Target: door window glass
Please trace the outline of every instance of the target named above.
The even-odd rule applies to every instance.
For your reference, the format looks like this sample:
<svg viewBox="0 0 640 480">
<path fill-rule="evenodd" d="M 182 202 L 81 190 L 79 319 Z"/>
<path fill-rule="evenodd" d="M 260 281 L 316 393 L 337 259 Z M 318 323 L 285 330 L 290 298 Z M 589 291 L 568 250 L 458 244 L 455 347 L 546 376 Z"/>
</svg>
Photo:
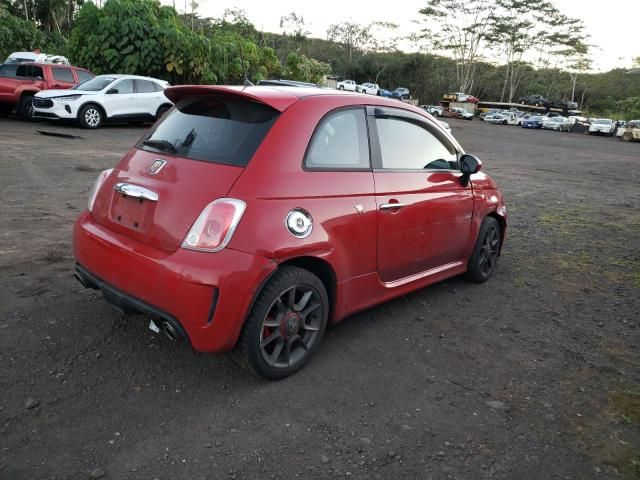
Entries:
<svg viewBox="0 0 640 480">
<path fill-rule="evenodd" d="M 114 88 L 118 90 L 118 94 L 129 94 L 133 93 L 133 81 L 129 79 L 121 81 L 114 85 L 113 89 Z"/>
<path fill-rule="evenodd" d="M 66 68 L 54 67 L 52 68 L 53 74 L 55 80 L 67 83 L 74 83 L 75 81 L 73 74 L 71 69 Z"/>
<path fill-rule="evenodd" d="M 452 146 L 447 146 L 434 135 L 423 125 L 397 117 L 377 118 L 376 123 L 380 146 L 383 169 L 404 170 L 441 169 L 457 169 L 457 158 L 455 150 Z"/>
</svg>

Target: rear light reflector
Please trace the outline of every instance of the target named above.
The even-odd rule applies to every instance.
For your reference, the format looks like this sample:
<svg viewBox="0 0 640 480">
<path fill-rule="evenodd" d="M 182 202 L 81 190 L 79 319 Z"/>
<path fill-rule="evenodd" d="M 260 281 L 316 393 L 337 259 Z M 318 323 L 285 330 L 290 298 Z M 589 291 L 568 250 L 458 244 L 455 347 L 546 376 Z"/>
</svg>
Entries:
<svg viewBox="0 0 640 480">
<path fill-rule="evenodd" d="M 236 199 L 228 198 L 221 198 L 212 202 L 205 207 L 187 234 L 182 244 L 182 248 L 207 252 L 216 252 L 225 248 L 230 241 L 237 226 L 245 210 L 246 206 L 245 202 Z"/>
<path fill-rule="evenodd" d="M 87 205 L 89 212 L 91 212 L 93 208 L 94 203 L 98 193 L 102 185 L 111 173 L 112 173 L 113 169 L 108 169 L 101 172 L 96 180 L 93 185 L 89 193 Z"/>
</svg>

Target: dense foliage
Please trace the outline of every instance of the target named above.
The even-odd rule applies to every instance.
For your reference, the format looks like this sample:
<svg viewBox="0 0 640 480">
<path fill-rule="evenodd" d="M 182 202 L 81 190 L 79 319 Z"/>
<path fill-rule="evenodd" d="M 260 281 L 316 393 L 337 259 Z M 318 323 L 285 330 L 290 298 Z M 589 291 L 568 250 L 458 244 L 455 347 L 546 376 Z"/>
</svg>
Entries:
<svg viewBox="0 0 640 480">
<path fill-rule="evenodd" d="M 100 7 L 82 0 L 0 0 L 0 58 L 13 51 L 40 48 L 48 53 L 67 55 L 74 64 L 86 67 L 97 73 L 137 73 L 165 79 L 173 83 L 208 83 L 241 84 L 246 74 L 254 82 L 263 78 L 285 78 L 319 83 L 329 74 L 362 82 L 374 82 L 385 88 L 407 87 L 422 104 L 437 102 L 446 91 L 459 90 L 464 83 L 471 93 L 485 100 L 516 100 L 520 95 L 539 94 L 558 99 L 575 99 L 584 109 L 594 113 L 640 118 L 640 57 L 633 68 L 594 74 L 588 72 L 589 62 L 580 23 L 561 15 L 544 0 L 477 0 L 466 2 L 424 0 L 426 6 L 418 16 L 429 20 L 443 6 L 459 5 L 464 15 L 474 14 L 472 7 L 477 7 L 481 20 L 464 26 L 465 31 L 481 26 L 482 32 L 471 32 L 467 38 L 475 48 L 472 56 L 455 51 L 464 46 L 446 41 L 446 30 L 435 31 L 421 27 L 408 40 L 394 37 L 396 26 L 385 21 L 362 25 L 346 22 L 330 25 L 326 39 L 310 38 L 303 17 L 292 12 L 282 17 L 280 33 L 258 32 L 241 9 L 228 9 L 221 18 L 200 18 L 195 12 L 179 14 L 171 6 L 162 6 L 154 0 L 108 0 Z M 397 48 L 400 41 L 410 41 L 413 53 L 404 53 Z M 540 28 L 548 32 L 545 41 L 549 48 L 540 49 Z M 452 21 L 448 26 L 449 33 L 458 27 Z"/>
</svg>

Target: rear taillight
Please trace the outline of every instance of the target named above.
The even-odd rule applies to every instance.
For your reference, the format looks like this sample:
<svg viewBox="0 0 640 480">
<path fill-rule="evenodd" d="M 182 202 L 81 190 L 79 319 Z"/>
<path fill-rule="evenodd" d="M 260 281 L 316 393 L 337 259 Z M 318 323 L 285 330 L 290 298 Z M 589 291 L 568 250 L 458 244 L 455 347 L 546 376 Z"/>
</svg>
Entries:
<svg viewBox="0 0 640 480">
<path fill-rule="evenodd" d="M 216 252 L 224 249 L 230 241 L 237 226 L 245 210 L 246 206 L 245 202 L 236 199 L 226 198 L 222 198 L 212 202 L 205 207 L 187 234 L 182 244 L 182 248 L 208 252 Z"/>
<path fill-rule="evenodd" d="M 101 172 L 96 180 L 93 185 L 89 193 L 87 205 L 88 210 L 91 212 L 93 208 L 94 203 L 98 193 L 102 185 L 114 169 L 108 169 Z"/>
</svg>

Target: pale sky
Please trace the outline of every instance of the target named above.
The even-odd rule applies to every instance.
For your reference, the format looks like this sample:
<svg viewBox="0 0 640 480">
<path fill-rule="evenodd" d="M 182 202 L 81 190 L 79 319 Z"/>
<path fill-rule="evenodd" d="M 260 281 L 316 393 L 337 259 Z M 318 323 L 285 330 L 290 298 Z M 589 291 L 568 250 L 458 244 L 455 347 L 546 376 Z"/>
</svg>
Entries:
<svg viewBox="0 0 640 480">
<path fill-rule="evenodd" d="M 396 23 L 400 26 L 399 33 L 406 34 L 416 31 L 420 28 L 411 21 L 421 18 L 418 11 L 425 3 L 418 0 L 395 0 L 387 2 L 362 2 L 350 0 L 326 0 L 305 2 L 298 0 L 230 0 L 224 1 L 198 0 L 198 14 L 203 17 L 220 17 L 225 9 L 235 7 L 245 10 L 249 19 L 257 29 L 276 33 L 280 32 L 279 22 L 281 17 L 293 11 L 304 17 L 308 29 L 314 37 L 326 38 L 326 31 L 329 25 L 348 20 L 364 25 L 380 20 Z M 592 52 L 594 70 L 604 71 L 617 67 L 630 67 L 632 58 L 640 55 L 640 0 L 614 0 L 606 3 L 601 0 L 552 0 L 563 13 L 583 20 L 586 32 L 591 36 L 590 43 L 594 45 Z M 174 3 L 178 11 L 183 11 L 186 5 L 190 5 L 190 0 L 161 0 L 165 4 Z"/>
</svg>

